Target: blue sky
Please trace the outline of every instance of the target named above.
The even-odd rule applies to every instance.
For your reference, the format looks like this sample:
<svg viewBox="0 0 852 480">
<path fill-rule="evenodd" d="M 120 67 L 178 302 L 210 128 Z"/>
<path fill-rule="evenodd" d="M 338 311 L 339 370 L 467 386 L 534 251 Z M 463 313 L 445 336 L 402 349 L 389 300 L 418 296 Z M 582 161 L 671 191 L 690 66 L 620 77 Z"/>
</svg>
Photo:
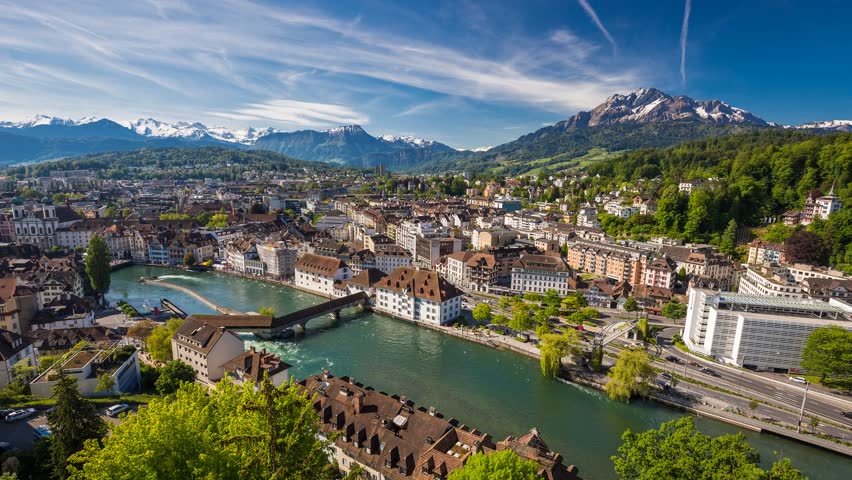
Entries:
<svg viewBox="0 0 852 480">
<path fill-rule="evenodd" d="M 371 134 L 418 135 L 462 148 L 499 144 L 603 102 L 607 96 L 649 86 L 699 99 L 719 98 L 771 121 L 792 125 L 815 120 L 852 118 L 852 73 L 848 37 L 852 4 L 838 1 L 750 0 L 632 1 L 579 0 L 405 1 L 347 0 L 307 2 L 220 0 L 213 2 L 150 0 L 98 2 L 74 1 L 0 2 L 0 120 L 20 120 L 39 113 L 67 117 L 99 116 L 120 120 L 152 117 L 166 121 L 195 121 L 231 127 L 270 126 L 291 130 L 359 123 Z"/>
</svg>

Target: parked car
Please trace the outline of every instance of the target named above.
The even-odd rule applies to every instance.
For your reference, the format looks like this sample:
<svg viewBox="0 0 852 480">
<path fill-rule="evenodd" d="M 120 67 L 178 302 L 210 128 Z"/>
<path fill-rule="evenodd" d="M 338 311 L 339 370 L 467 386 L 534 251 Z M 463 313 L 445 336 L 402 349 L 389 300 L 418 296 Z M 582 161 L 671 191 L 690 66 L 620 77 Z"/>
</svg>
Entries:
<svg viewBox="0 0 852 480">
<path fill-rule="evenodd" d="M 797 383 L 806 384 L 807 382 L 808 381 L 804 378 L 800 377 L 789 377 L 789 381 L 790 380 Z"/>
<path fill-rule="evenodd" d="M 37 412 L 34 408 L 26 408 L 28 409 L 17 410 L 5 416 L 5 422 L 11 423 L 23 419 L 27 418 L 31 416 Z"/>
<path fill-rule="evenodd" d="M 0 417 L 6 418 L 5 417 L 5 416 L 15 411 L 15 409 L 7 408 L 3 408 L 5 409 L 0 409 Z"/>
<path fill-rule="evenodd" d="M 840 412 L 844 417 L 851 418 L 852 418 L 852 411 L 842 411 Z"/>
<path fill-rule="evenodd" d="M 52 435 L 52 431 L 48 425 L 43 425 L 35 428 L 33 433 L 34 439 L 37 442 Z"/>
<path fill-rule="evenodd" d="M 704 367 L 705 368 L 701 368 L 700 371 L 705 374 L 716 377 L 719 376 L 714 370 Z"/>
<path fill-rule="evenodd" d="M 674 378 L 673 377 L 670 373 L 666 372 L 662 372 L 660 375 L 665 378 L 670 379 Z"/>
<path fill-rule="evenodd" d="M 121 413 L 129 410 L 130 406 L 126 404 L 118 404 L 112 406 L 107 409 L 106 414 L 111 417 L 117 417 Z"/>
<path fill-rule="evenodd" d="M 18 450 L 13 444 L 3 441 L 5 442 L 0 442 L 0 455 L 7 453 L 13 453 L 18 451 Z"/>
<path fill-rule="evenodd" d="M 670 389 L 671 388 L 669 384 L 667 382 L 658 379 L 658 380 L 655 381 L 659 387 L 663 389 L 665 391 Z"/>
<path fill-rule="evenodd" d="M 680 363 L 680 359 L 677 357 L 673 355 L 669 355 L 665 357 L 665 360 L 671 362 L 676 363 Z"/>
</svg>

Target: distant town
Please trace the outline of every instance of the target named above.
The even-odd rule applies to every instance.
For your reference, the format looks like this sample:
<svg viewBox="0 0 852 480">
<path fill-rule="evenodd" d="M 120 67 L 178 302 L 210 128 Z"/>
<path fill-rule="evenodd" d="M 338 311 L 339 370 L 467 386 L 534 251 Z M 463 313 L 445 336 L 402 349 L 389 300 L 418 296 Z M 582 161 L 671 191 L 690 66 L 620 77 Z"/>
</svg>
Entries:
<svg viewBox="0 0 852 480">
<path fill-rule="evenodd" d="M 242 179 L 191 178 L 198 161 L 185 179 L 109 178 L 100 170 L 51 170 L 46 177 L 6 176 L 0 180 L 0 303 L 0 405 L 9 424 L 37 419 L 66 377 L 73 378 L 81 397 L 110 402 L 105 416 L 121 418 L 159 395 L 173 394 L 183 380 L 214 389 L 219 382 L 286 389 L 291 379 L 291 359 L 246 344 L 246 337 L 298 342 L 312 319 L 367 310 L 472 342 L 530 357 L 541 363 L 542 374 L 601 389 L 618 401 L 644 397 L 750 430 L 767 431 L 847 455 L 852 454 L 852 404 L 843 396 L 846 365 L 809 356 L 824 349 L 849 356 L 849 345 L 833 346 L 852 335 L 852 276 L 807 259 L 794 239 L 807 225 L 824 222 L 845 207 L 833 189 L 806 193 L 801 208 L 772 219 L 769 227 L 787 228 L 787 238 L 774 241 L 733 224 L 707 243 L 654 233 L 613 234 L 612 225 L 652 221 L 669 213 L 671 198 L 659 198 L 660 180 L 628 182 L 611 189 L 593 187 L 587 173 L 567 172 L 503 178 L 469 175 L 416 176 L 387 173 L 381 165 L 372 170 L 341 169 L 334 174 L 305 167 L 284 172 L 244 171 Z M 367 478 L 449 478 L 479 452 L 494 455 L 507 451 L 535 464 L 535 474 L 548 479 L 580 478 L 584 461 L 552 451 L 535 425 L 502 440 L 440 413 L 441 405 L 421 407 L 403 393 L 383 394 L 336 366 L 295 380 L 291 387 L 308 393 L 319 419 L 318 434 L 333 446 L 330 455 L 338 475 L 363 475 Z M 230 275 L 316 294 L 313 307 L 278 313 L 258 304 L 255 311 L 239 312 L 221 298 L 211 298 L 162 277 L 179 270 Z M 106 301 L 111 273 L 135 265 L 163 267 L 162 274 L 138 279 L 139 291 L 154 286 L 179 290 L 215 310 L 215 314 L 189 311 L 185 305 L 165 299 L 158 306 Z M 680 203 L 715 189 L 714 178 L 679 180 L 673 194 Z M 1 444 L 12 453 L 35 444 L 15 445 L 23 429 L 3 425 Z M 50 437 L 51 417 L 32 426 L 36 436 Z"/>
</svg>

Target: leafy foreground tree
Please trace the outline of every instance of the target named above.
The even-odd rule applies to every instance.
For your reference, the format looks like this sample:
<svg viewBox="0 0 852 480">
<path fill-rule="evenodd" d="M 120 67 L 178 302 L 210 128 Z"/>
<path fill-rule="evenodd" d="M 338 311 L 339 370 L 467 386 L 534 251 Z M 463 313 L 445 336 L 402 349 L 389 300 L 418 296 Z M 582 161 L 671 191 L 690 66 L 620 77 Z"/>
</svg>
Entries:
<svg viewBox="0 0 852 480">
<path fill-rule="evenodd" d="M 491 308 L 488 304 L 484 303 L 480 303 L 473 309 L 472 314 L 473 318 L 477 321 L 481 323 L 490 323 L 492 316 Z"/>
<path fill-rule="evenodd" d="M 251 383 L 241 386 L 225 381 L 208 391 L 196 384 L 184 384 L 173 398 L 154 399 L 148 406 L 112 428 L 102 447 L 95 441 L 87 442 L 84 449 L 69 459 L 70 478 L 74 480 L 125 480 L 148 479 L 169 480 L 200 479 L 210 480 L 251 479 L 331 479 L 336 477 L 337 469 L 328 462 L 329 443 L 317 437 L 319 419 L 306 392 L 286 385 L 277 388 L 266 378 L 257 391 Z"/>
<path fill-rule="evenodd" d="M 687 305 L 682 304 L 674 300 L 670 302 L 665 304 L 661 310 L 661 313 L 667 318 L 675 320 L 684 319 L 686 316 L 688 309 Z"/>
<path fill-rule="evenodd" d="M 641 480 L 806 480 L 800 471 L 793 469 L 789 459 L 778 460 L 767 472 L 758 467 L 760 454 L 748 444 L 742 434 L 711 437 L 700 433 L 694 425 L 692 417 L 684 417 L 661 424 L 660 430 L 650 430 L 640 433 L 634 433 L 628 430 L 622 435 L 623 444 L 618 450 L 619 455 L 611 457 L 616 474 L 622 479 Z"/>
<path fill-rule="evenodd" d="M 106 424 L 97 414 L 95 406 L 83 398 L 77 388 L 77 382 L 75 378 L 69 375 L 61 374 L 55 387 L 53 396 L 56 401 L 56 409 L 49 415 L 48 420 L 52 433 L 50 451 L 54 478 L 67 479 L 66 463 L 69 457 L 82 449 L 87 441 L 96 446 L 100 440 L 107 432 Z"/>
<path fill-rule="evenodd" d="M 511 450 L 505 450 L 490 454 L 479 453 L 470 457 L 463 467 L 456 470 L 449 475 L 448 480 L 484 480 L 489 479 L 512 480 L 541 480 L 537 474 L 538 464 L 530 460 L 523 459 Z"/>
<path fill-rule="evenodd" d="M 93 290 L 103 297 L 109 290 L 111 280 L 110 273 L 110 253 L 106 242 L 100 235 L 93 235 L 90 239 L 86 254 L 85 265 L 85 270 Z"/>
<path fill-rule="evenodd" d="M 649 381 L 654 377 L 655 373 L 651 365 L 650 357 L 643 350 L 635 349 L 627 349 L 621 351 L 615 365 L 610 369 L 609 374 L 610 379 L 604 388 L 610 399 L 627 402 L 636 395 L 643 395 L 647 393 L 649 386 Z"/>
<path fill-rule="evenodd" d="M 540 350 L 541 355 L 540 360 L 540 365 L 543 375 L 547 377 L 555 378 L 561 369 L 561 361 L 563 357 L 570 356 L 576 358 L 581 354 L 581 337 L 578 331 L 570 327 L 560 334 L 546 334 L 540 336 L 541 343 Z"/>
<path fill-rule="evenodd" d="M 161 325 L 154 328 L 146 340 L 146 345 L 152 359 L 159 362 L 165 362 L 172 359 L 171 339 L 182 324 L 184 320 L 177 318 L 172 318 L 167 321 L 165 325 Z"/>
<path fill-rule="evenodd" d="M 836 325 L 815 329 L 811 334 L 802 352 L 802 366 L 808 373 L 821 376 L 821 382 L 829 378 L 845 378 L 852 379 L 852 331 L 848 331 Z"/>
<path fill-rule="evenodd" d="M 158 378 L 155 382 L 155 387 L 158 393 L 164 395 L 175 393 L 180 388 L 183 383 L 195 381 L 196 374 L 191 366 L 179 360 L 174 360 L 167 363 L 164 367 L 160 369 Z"/>
</svg>

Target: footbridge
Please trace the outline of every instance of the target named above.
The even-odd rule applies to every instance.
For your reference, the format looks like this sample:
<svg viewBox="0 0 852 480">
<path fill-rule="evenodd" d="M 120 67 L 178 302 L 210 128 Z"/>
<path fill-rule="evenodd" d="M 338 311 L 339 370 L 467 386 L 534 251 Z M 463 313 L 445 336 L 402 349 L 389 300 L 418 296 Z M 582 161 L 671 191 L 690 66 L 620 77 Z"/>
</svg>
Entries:
<svg viewBox="0 0 852 480">
<path fill-rule="evenodd" d="M 191 318 L 199 321 L 233 330 L 250 332 L 261 338 L 273 338 L 286 337 L 292 335 L 295 327 L 299 327 L 303 330 L 308 322 L 315 318 L 332 314 L 339 320 L 340 311 L 346 308 L 365 305 L 370 297 L 364 292 L 360 292 L 338 298 L 294 312 L 277 317 L 266 315 L 192 315 Z"/>
<path fill-rule="evenodd" d="M 161 301 L 161 304 L 163 308 L 171 312 L 179 318 L 184 319 L 188 316 L 187 314 L 173 303 L 164 297 Z"/>
<path fill-rule="evenodd" d="M 626 334 L 631 330 L 636 327 L 638 321 L 631 321 L 627 322 L 623 321 L 609 325 L 596 335 L 593 341 L 593 345 L 603 347 Z"/>
</svg>

